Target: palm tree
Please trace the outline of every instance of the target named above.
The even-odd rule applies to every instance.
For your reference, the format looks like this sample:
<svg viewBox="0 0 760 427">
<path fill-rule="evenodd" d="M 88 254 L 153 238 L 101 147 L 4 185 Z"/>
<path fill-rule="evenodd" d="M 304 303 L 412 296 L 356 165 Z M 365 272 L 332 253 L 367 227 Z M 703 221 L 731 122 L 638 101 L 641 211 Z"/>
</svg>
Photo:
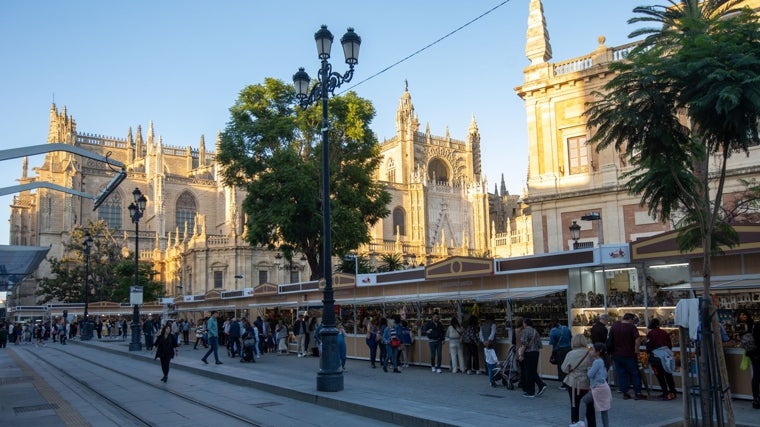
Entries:
<svg viewBox="0 0 760 427">
<path fill-rule="evenodd" d="M 627 191 L 641 196 L 640 205 L 647 205 L 651 215 L 663 222 L 681 217 L 676 224 L 680 250 L 703 249 L 704 300 L 700 310 L 702 325 L 712 324 L 702 328 L 702 361 L 700 375 L 704 390 L 713 390 L 713 377 L 706 371 L 713 360 L 719 366 L 725 382 L 725 361 L 717 347 L 706 343 L 720 343 L 718 324 L 710 302 L 711 255 L 719 253 L 721 244 L 730 247 L 738 243 L 738 236 L 721 213 L 727 161 L 732 154 L 748 151 L 749 146 L 760 143 L 757 129 L 760 113 L 760 27 L 752 10 L 737 8 L 741 0 L 669 0 L 666 6 L 640 6 L 633 9 L 639 16 L 630 19 L 628 23 L 652 23 L 658 26 L 637 29 L 629 37 L 646 36 L 630 53 L 626 62 L 612 64 L 609 69 L 618 74 L 604 86 L 604 93 L 596 93 L 586 112 L 589 128 L 596 128 L 596 133 L 589 141 L 599 151 L 611 145 L 626 156 L 633 168 L 625 174 Z M 712 405 L 719 406 L 722 399 L 702 393 L 703 422 L 712 422 Z M 710 171 L 708 160 L 714 157 L 720 158 L 717 172 Z M 733 418 L 729 396 L 725 401 L 730 424 Z"/>
</svg>

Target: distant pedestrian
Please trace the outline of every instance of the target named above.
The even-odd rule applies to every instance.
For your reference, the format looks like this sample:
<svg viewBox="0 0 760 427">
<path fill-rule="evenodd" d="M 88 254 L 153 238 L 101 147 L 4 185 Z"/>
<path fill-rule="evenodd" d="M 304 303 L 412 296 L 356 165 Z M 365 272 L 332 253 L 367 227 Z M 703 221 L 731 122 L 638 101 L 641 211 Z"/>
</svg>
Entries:
<svg viewBox="0 0 760 427">
<path fill-rule="evenodd" d="M 145 345 L 147 350 L 150 351 L 152 350 L 153 346 L 154 324 L 153 321 L 150 317 L 144 321 L 143 326 L 143 332 L 145 340 Z M 135 339 L 133 336 L 133 340 Z"/>
<path fill-rule="evenodd" d="M 571 406 L 571 425 L 578 427 L 586 427 L 587 422 L 589 427 L 596 427 L 595 410 L 592 399 L 585 407 L 585 417 L 586 421 L 579 423 L 580 403 L 584 396 L 590 393 L 591 388 L 588 373 L 589 368 L 592 367 L 593 360 L 592 353 L 587 347 L 587 340 L 583 334 L 577 334 L 571 338 L 571 345 L 572 349 L 567 355 L 560 367 L 566 375 L 563 381 L 567 385 Z"/>
<path fill-rule="evenodd" d="M 218 354 L 219 338 L 219 332 L 217 322 L 218 313 L 216 311 L 212 311 L 207 323 L 206 329 L 207 331 L 210 349 L 208 351 L 201 359 L 207 365 L 207 359 L 210 354 L 213 353 L 215 359 L 215 363 L 218 365 L 223 363 L 219 360 Z"/>
<path fill-rule="evenodd" d="M 128 332 L 128 325 L 126 319 L 122 319 L 121 324 L 122 340 L 125 341 L 126 341 Z"/>
<path fill-rule="evenodd" d="M 674 378 L 671 370 L 667 369 L 668 363 L 663 363 L 662 358 L 668 359 L 673 362 L 672 367 L 675 367 L 671 338 L 668 333 L 660 329 L 660 320 L 654 317 L 650 322 L 646 346 L 649 362 L 662 391 L 661 400 L 672 400 L 676 398 L 676 390 Z"/>
<path fill-rule="evenodd" d="M 631 382 L 635 391 L 634 400 L 644 400 L 648 397 L 642 394 L 642 385 L 637 356 L 639 349 L 641 337 L 639 331 L 634 323 L 635 315 L 631 313 L 625 313 L 621 321 L 614 323 L 609 332 L 612 336 L 613 344 L 613 349 L 612 356 L 616 373 L 616 379 L 619 385 L 619 389 L 625 399 L 630 399 L 628 392 Z"/>
<path fill-rule="evenodd" d="M 489 382 L 492 388 L 497 386 L 494 376 L 494 372 L 497 366 L 498 362 L 498 358 L 493 345 L 493 341 L 489 341 L 489 342 L 485 344 L 484 351 L 484 360 L 486 365 L 488 376 Z"/>
<path fill-rule="evenodd" d="M 403 359 L 403 368 L 408 368 L 411 357 L 412 350 L 413 348 L 414 338 L 406 320 L 401 320 L 401 337 L 402 345 L 400 348 L 400 355 Z"/>
<path fill-rule="evenodd" d="M 442 324 L 439 319 L 439 315 L 436 311 L 430 320 L 425 324 L 424 329 L 428 338 L 429 342 L 431 366 L 431 370 L 437 373 L 441 373 L 442 355 L 442 344 L 445 337 L 445 332 Z"/>
<path fill-rule="evenodd" d="M 278 354 L 283 355 L 288 355 L 288 341 L 289 335 L 288 328 L 282 320 L 278 320 L 277 325 L 275 328 L 275 332 L 277 343 L 277 348 Z"/>
<path fill-rule="evenodd" d="M 181 327 L 183 340 L 184 345 L 189 345 L 189 337 L 191 325 L 187 319 L 186 319 L 182 321 L 182 323 Z"/>
<path fill-rule="evenodd" d="M 543 394 L 547 386 L 539 376 L 537 371 L 542 345 L 539 333 L 533 327 L 532 319 L 526 317 L 523 321 L 524 327 L 521 334 L 520 345 L 518 349 L 518 359 L 521 363 L 523 383 L 523 397 L 532 398 Z M 538 386 L 538 391 L 535 390 Z"/>
<path fill-rule="evenodd" d="M 8 342 L 9 332 L 7 328 L 6 324 L 2 324 L 1 326 L 0 324 L 0 348 L 6 348 L 7 342 Z"/>
<path fill-rule="evenodd" d="M 366 332 L 365 342 L 369 349 L 370 364 L 372 369 L 376 368 L 376 363 L 378 343 L 378 333 L 379 333 L 378 329 L 377 322 L 374 318 L 370 318 L 369 322 L 367 326 L 367 334 Z"/>
<path fill-rule="evenodd" d="M 305 341 L 308 327 L 306 314 L 304 311 L 294 323 L 293 328 L 293 334 L 295 335 L 297 344 L 297 353 L 298 357 L 304 357 L 306 354 Z"/>
<path fill-rule="evenodd" d="M 66 345 L 67 337 L 66 324 L 66 320 L 64 317 L 60 322 L 57 330 L 59 338 L 60 344 L 65 345 Z"/>
<path fill-rule="evenodd" d="M 198 343 L 201 342 L 204 348 L 208 348 L 206 337 L 206 331 L 204 325 L 205 321 L 201 320 L 203 321 L 199 322 L 195 329 L 195 335 L 196 339 L 193 350 L 197 349 Z"/>
<path fill-rule="evenodd" d="M 154 359 L 158 358 L 160 359 L 163 376 L 161 379 L 162 382 L 167 382 L 170 363 L 171 359 L 177 355 L 177 346 L 178 346 L 176 337 L 172 333 L 172 328 L 170 324 L 165 324 L 156 340 L 155 347 L 156 349 Z"/>
<path fill-rule="evenodd" d="M 562 368 L 566 356 L 571 349 L 572 334 L 569 328 L 561 323 L 557 317 L 552 318 L 553 327 L 550 331 L 549 338 L 549 344 L 552 345 L 552 354 L 556 363 L 558 375 L 561 390 L 566 390 L 567 388 L 564 382 L 565 373 Z"/>
<path fill-rule="evenodd" d="M 342 323 L 338 322 L 337 327 L 337 338 L 338 352 L 342 370 L 345 371 L 345 366 L 347 357 L 347 353 L 346 340 L 345 338 L 346 332 Z"/>
<path fill-rule="evenodd" d="M 591 393 L 585 394 L 581 399 L 579 405 L 579 422 L 569 425 L 572 427 L 586 427 L 586 416 L 589 403 L 593 403 L 594 408 L 600 411 L 602 418 L 603 427 L 609 427 L 609 421 L 608 412 L 611 407 L 612 398 L 610 388 L 607 382 L 608 360 L 606 356 L 606 347 L 605 343 L 598 342 L 593 345 L 592 364 L 587 371 L 591 389 Z"/>
<path fill-rule="evenodd" d="M 463 333 L 462 341 L 464 348 L 464 369 L 467 374 L 476 374 L 479 370 L 479 360 L 480 356 L 478 352 L 478 320 L 477 316 L 471 315 L 466 322 Z"/>
<path fill-rule="evenodd" d="M 464 359 L 462 343 L 461 341 L 464 331 L 456 317 L 452 317 L 450 326 L 447 328 L 446 335 L 449 345 L 451 373 L 462 372 L 464 371 Z"/>
</svg>

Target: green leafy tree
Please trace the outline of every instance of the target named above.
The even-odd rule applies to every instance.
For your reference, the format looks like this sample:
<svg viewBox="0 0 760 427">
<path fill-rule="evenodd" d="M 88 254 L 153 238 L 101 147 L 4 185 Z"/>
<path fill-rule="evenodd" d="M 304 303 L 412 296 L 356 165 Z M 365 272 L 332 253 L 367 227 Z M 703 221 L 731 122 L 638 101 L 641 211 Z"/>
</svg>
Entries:
<svg viewBox="0 0 760 427">
<path fill-rule="evenodd" d="M 131 259 L 127 258 L 122 260 L 113 267 L 117 275 L 118 279 L 116 285 L 113 290 L 110 300 L 116 302 L 129 302 L 131 287 L 135 285 L 135 270 L 134 255 Z M 156 301 L 165 295 L 164 285 L 152 279 L 158 274 L 152 267 L 152 263 L 142 262 L 138 262 L 138 286 L 143 286 L 143 302 L 149 302 Z"/>
<path fill-rule="evenodd" d="M 612 64 L 609 69 L 616 74 L 590 104 L 587 112 L 589 128 L 596 128 L 596 134 L 588 141 L 599 151 L 609 146 L 626 155 L 633 168 L 625 175 L 627 191 L 641 196 L 641 206 L 648 206 L 650 215 L 662 221 L 676 220 L 679 247 L 683 252 L 699 248 L 703 250 L 704 296 L 710 296 L 711 256 L 738 243 L 738 235 L 731 226 L 723 201 L 727 162 L 732 154 L 748 152 L 749 147 L 760 142 L 757 129 L 760 116 L 760 32 L 756 17 L 750 9 L 738 9 L 739 0 L 673 0 L 664 6 L 641 6 L 634 9 L 637 14 L 629 23 L 644 23 L 657 25 L 633 31 L 631 37 L 645 36 L 643 41 L 629 53 L 626 61 Z M 702 361 L 717 360 L 725 374 L 725 365 L 717 345 L 702 345 Z M 707 303 L 701 309 L 703 323 L 712 321 L 714 333 L 718 333 L 717 318 L 711 314 L 710 298 L 705 298 Z M 705 390 L 712 390 L 713 378 L 706 371 L 708 363 L 703 363 L 701 375 Z M 708 393 L 703 393 L 703 413 L 708 420 L 711 413 Z M 703 343 L 711 342 L 709 328 L 703 328 Z M 709 166 L 712 158 L 718 158 L 718 167 L 711 171 Z M 731 418 L 730 399 L 726 399 L 728 412 Z"/>
<path fill-rule="evenodd" d="M 287 252 L 300 251 L 305 255 L 314 280 L 322 276 L 322 260 L 321 129 L 321 107 L 298 109 L 293 87 L 279 80 L 268 78 L 263 84 L 251 85 L 242 90 L 234 106 L 230 108 L 231 118 L 222 136 L 216 159 L 221 166 L 225 183 L 246 188 L 247 196 L 242 207 L 247 216 L 247 242 Z M 349 91 L 346 95 L 332 97 L 329 101 L 330 128 L 329 138 L 331 194 L 332 254 L 343 254 L 371 241 L 370 227 L 389 214 L 387 206 L 391 199 L 384 187 L 372 178 L 381 161 L 380 150 L 375 136 L 369 126 L 375 114 L 372 104 Z"/>
<path fill-rule="evenodd" d="M 380 255 L 380 260 L 382 264 L 377 268 L 378 272 L 387 272 L 400 270 L 404 269 L 403 258 L 401 254 L 397 253 L 386 253 Z"/>
<path fill-rule="evenodd" d="M 36 294 L 39 298 L 38 303 L 43 304 L 53 300 L 70 303 L 77 302 L 84 302 L 85 257 L 83 244 L 86 230 L 90 233 L 92 240 L 89 259 L 88 274 L 89 302 L 107 301 L 120 302 L 128 302 L 129 287 L 134 281 L 134 258 L 125 258 L 122 252 L 123 240 L 116 238 L 103 221 L 91 222 L 85 227 L 75 227 L 70 234 L 70 240 L 64 244 L 64 255 L 59 259 L 52 257 L 47 260 L 51 266 L 51 274 L 39 282 Z M 144 290 L 144 301 L 153 301 L 163 294 L 162 285 L 154 282 Z M 141 282 L 151 282 L 146 279 L 156 273 L 141 266 L 140 271 Z M 126 288 L 126 300 L 123 296 Z"/>
</svg>

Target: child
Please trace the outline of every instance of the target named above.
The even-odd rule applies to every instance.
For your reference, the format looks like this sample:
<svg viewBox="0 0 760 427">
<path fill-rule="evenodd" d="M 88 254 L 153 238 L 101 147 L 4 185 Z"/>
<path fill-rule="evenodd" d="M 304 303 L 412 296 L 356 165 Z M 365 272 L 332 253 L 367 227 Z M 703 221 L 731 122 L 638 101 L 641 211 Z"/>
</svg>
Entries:
<svg viewBox="0 0 760 427">
<path fill-rule="evenodd" d="M 607 372 L 608 368 L 605 363 L 606 357 L 606 345 L 603 343 L 595 343 L 594 347 L 592 367 L 588 368 L 587 374 L 590 380 L 591 392 L 584 395 L 579 404 L 579 412 L 581 420 L 576 423 L 571 425 L 571 427 L 585 427 L 586 425 L 584 418 L 586 413 L 585 408 L 588 403 L 593 401 L 595 409 L 601 412 L 603 427 L 609 427 L 608 412 L 611 406 L 611 392 L 607 381 Z"/>
<path fill-rule="evenodd" d="M 494 371 L 496 368 L 498 363 L 498 359 L 495 350 L 494 350 L 492 342 L 488 341 L 485 345 L 484 349 L 485 357 L 485 361 L 488 373 L 489 381 L 492 387 L 496 387 L 496 383 L 494 377 Z"/>
</svg>

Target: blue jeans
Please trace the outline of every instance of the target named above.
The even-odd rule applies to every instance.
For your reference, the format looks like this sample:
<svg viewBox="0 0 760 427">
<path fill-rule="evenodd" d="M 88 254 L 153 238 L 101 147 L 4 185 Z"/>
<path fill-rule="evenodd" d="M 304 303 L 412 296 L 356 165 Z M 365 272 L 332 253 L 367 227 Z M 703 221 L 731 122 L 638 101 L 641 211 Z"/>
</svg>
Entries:
<svg viewBox="0 0 760 427">
<path fill-rule="evenodd" d="M 436 369 L 440 369 L 442 361 L 442 341 L 434 340 L 429 342 L 430 353 L 431 361 L 431 367 L 435 367 Z M 436 356 L 437 358 L 437 365 L 436 362 Z"/>
<path fill-rule="evenodd" d="M 373 340 L 367 340 L 366 342 L 369 348 L 370 354 L 370 358 L 371 366 L 375 367 L 376 358 L 377 360 L 377 353 L 378 343 Z"/>
<path fill-rule="evenodd" d="M 630 375 L 634 391 L 637 395 L 641 394 L 641 379 L 638 367 L 638 362 L 636 357 L 626 356 L 621 356 L 613 355 L 613 359 L 618 385 L 621 392 L 625 394 L 627 393 L 630 387 L 629 376 Z"/>
<path fill-rule="evenodd" d="M 498 364 L 494 364 L 486 363 L 489 381 L 492 384 L 494 384 L 494 370 L 496 369 L 497 365 Z"/>
<path fill-rule="evenodd" d="M 218 336 L 212 336 L 214 337 L 209 336 L 209 342 L 210 348 L 207 353 L 206 353 L 202 359 L 205 359 L 213 352 L 214 357 L 216 362 L 219 362 L 218 352 L 219 338 Z"/>
</svg>

